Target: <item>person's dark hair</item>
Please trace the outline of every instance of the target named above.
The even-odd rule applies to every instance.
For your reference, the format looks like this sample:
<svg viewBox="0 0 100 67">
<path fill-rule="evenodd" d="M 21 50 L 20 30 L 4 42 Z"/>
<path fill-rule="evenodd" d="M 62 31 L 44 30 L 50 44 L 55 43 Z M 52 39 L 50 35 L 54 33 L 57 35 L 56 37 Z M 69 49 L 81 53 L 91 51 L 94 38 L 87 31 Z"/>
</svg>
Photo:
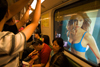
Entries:
<svg viewBox="0 0 100 67">
<path fill-rule="evenodd" d="M 45 44 L 50 45 L 50 40 L 48 35 L 43 35 L 42 38 L 44 38 L 44 43 L 47 43 Z"/>
<path fill-rule="evenodd" d="M 38 45 L 38 44 L 42 45 L 43 43 L 40 39 L 36 39 L 36 41 L 34 41 L 33 40 L 32 45 Z"/>
<path fill-rule="evenodd" d="M 62 52 L 64 49 L 63 45 L 64 45 L 63 39 L 61 38 L 55 38 L 52 42 L 56 41 L 57 43 L 61 48 L 58 52 Z"/>
<path fill-rule="evenodd" d="M 3 19 L 8 10 L 8 4 L 6 0 L 0 0 L 0 21 Z"/>
<path fill-rule="evenodd" d="M 69 61 L 68 60 L 66 54 L 65 56 L 63 52 L 62 52 L 64 49 L 63 45 L 64 45 L 63 39 L 61 38 L 55 38 L 52 42 L 56 41 L 57 43 L 61 48 L 58 52 L 51 57 L 50 63 L 50 67 L 73 67 Z"/>
<path fill-rule="evenodd" d="M 78 14 L 78 15 L 82 16 L 82 17 L 84 20 L 83 24 L 81 28 L 85 30 L 85 31 L 89 31 L 89 29 L 91 22 L 90 18 L 88 17 L 86 13 L 80 12 L 76 14 Z"/>
<path fill-rule="evenodd" d="M 68 61 L 67 56 L 66 56 L 61 52 L 59 53 L 57 53 L 54 55 L 53 56 L 51 59 L 50 63 L 50 67 L 73 67 L 73 65 Z"/>
<path fill-rule="evenodd" d="M 84 20 L 83 24 L 81 28 L 85 30 L 85 31 L 89 31 L 89 29 L 91 22 L 90 18 L 88 17 L 86 13 L 82 12 L 78 12 L 77 15 L 79 15 L 84 19 Z M 72 18 L 76 16 L 76 15 L 72 15 L 69 21 L 67 26 L 70 26 L 76 21 L 78 20 Z"/>
</svg>

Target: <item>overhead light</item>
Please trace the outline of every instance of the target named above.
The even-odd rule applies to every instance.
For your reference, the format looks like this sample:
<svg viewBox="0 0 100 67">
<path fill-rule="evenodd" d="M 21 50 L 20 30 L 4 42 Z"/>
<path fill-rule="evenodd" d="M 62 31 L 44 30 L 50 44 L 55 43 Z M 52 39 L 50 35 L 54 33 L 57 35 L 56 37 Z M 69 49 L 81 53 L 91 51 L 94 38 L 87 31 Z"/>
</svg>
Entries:
<svg viewBox="0 0 100 67">
<path fill-rule="evenodd" d="M 37 1 L 38 0 L 34 0 L 31 5 L 32 9 L 35 9 Z M 41 0 L 41 4 L 42 3 L 46 0 Z M 32 10 L 30 10 L 29 13 L 30 15 L 32 12 Z"/>
<path fill-rule="evenodd" d="M 84 13 L 96 12 L 99 10 L 90 10 L 92 11 L 88 10 L 90 11 L 85 11 Z"/>
<path fill-rule="evenodd" d="M 29 12 L 29 16 L 32 12 L 32 11 L 31 9 Z"/>
</svg>

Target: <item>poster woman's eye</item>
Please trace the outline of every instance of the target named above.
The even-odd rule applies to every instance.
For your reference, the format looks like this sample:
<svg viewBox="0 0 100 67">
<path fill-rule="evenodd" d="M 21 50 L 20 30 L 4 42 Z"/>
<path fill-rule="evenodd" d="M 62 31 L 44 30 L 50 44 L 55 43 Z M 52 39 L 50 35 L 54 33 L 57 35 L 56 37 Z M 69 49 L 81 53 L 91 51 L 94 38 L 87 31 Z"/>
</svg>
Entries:
<svg viewBox="0 0 100 67">
<path fill-rule="evenodd" d="M 78 22 L 77 18 L 76 20 L 75 18 L 74 22 Z"/>
<path fill-rule="evenodd" d="M 69 25 L 71 25 L 75 22 L 79 22 L 78 21 L 77 19 L 71 19 L 73 20 L 69 20 Z"/>
<path fill-rule="evenodd" d="M 79 21 L 82 22 L 82 20 Z"/>
<path fill-rule="evenodd" d="M 69 25 L 71 25 L 75 22 L 73 20 L 69 20 Z"/>
</svg>

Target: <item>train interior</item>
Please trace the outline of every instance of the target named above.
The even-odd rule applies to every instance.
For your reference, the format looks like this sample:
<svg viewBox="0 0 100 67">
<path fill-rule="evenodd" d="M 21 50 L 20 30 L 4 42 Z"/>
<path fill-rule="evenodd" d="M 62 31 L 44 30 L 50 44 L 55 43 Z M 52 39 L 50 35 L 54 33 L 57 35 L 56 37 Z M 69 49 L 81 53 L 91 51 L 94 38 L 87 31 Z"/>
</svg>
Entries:
<svg viewBox="0 0 100 67">
<path fill-rule="evenodd" d="M 66 28 L 67 22 L 68 24 L 69 19 L 71 16 L 72 15 L 77 13 L 78 12 L 82 12 L 86 13 L 91 20 L 90 31 L 89 33 L 93 36 L 95 40 L 99 51 L 100 51 L 100 0 L 46 0 L 42 3 L 41 8 L 42 6 L 41 13 L 41 17 L 39 22 L 40 26 L 39 27 L 41 30 L 41 35 L 48 35 L 50 38 L 50 43 L 52 46 L 52 41 L 54 38 L 61 37 L 64 41 L 64 46 L 65 50 L 64 54 L 65 54 L 69 61 L 70 62 L 71 62 L 73 66 L 78 67 L 98 67 L 99 65 L 97 63 L 96 57 L 89 47 L 90 46 L 87 46 L 86 57 L 88 60 L 82 58 L 77 55 L 73 54 L 70 50 L 71 49 L 67 49 L 68 38 L 67 35 L 68 30 Z M 22 17 L 26 10 L 26 7 L 23 8 L 25 9 L 23 9 L 15 16 L 17 20 L 20 20 L 21 16 Z M 9 6 L 15 2 L 19 1 L 17 0 L 7 0 L 9 5 Z M 30 14 L 30 19 L 32 16 L 32 14 Z M 32 0 L 29 1 L 32 2 Z M 33 38 L 34 40 L 34 37 Z"/>
</svg>

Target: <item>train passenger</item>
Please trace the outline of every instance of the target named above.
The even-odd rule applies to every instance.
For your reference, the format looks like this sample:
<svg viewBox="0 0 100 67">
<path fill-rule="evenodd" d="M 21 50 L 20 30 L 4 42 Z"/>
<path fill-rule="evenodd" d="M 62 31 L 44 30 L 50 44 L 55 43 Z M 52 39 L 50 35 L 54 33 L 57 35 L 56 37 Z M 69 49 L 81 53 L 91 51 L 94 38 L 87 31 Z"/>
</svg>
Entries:
<svg viewBox="0 0 100 67">
<path fill-rule="evenodd" d="M 40 34 L 38 30 L 36 30 L 34 33 L 35 34 L 34 39 L 31 40 L 31 41 L 27 43 L 29 45 L 24 50 L 22 55 L 22 59 L 21 60 L 24 60 L 31 52 L 34 51 L 33 44 L 32 44 L 33 41 L 36 41 L 37 39 L 40 39 L 41 40 Z M 32 37 L 33 38 L 33 37 Z M 29 41 L 29 40 L 28 41 Z"/>
<path fill-rule="evenodd" d="M 38 30 L 35 31 L 35 40 L 38 39 L 42 40 L 43 43 L 46 43 L 47 45 L 49 45 L 50 48 L 52 48 L 52 46 L 49 45 L 50 43 L 49 43 L 49 36 L 48 35 L 44 35 L 40 38 L 40 33 L 38 32 Z M 29 57 L 27 57 L 29 53 L 30 53 L 30 55 L 32 55 L 32 53 L 36 52 L 34 50 L 32 51 L 32 49 L 28 48 L 24 50 L 23 56 L 22 57 L 24 57 L 24 61 L 27 61 L 31 59 Z M 34 44 L 31 44 L 31 46 Z M 35 49 L 33 48 L 33 49 Z M 31 52 L 31 53 L 30 52 Z M 23 59 L 22 60 L 23 60 Z"/>
<path fill-rule="evenodd" d="M 55 38 L 53 41 L 53 50 L 52 50 L 50 55 L 49 60 L 46 65 L 45 67 L 68 67 L 66 66 L 71 67 L 72 67 L 70 63 L 68 62 L 67 58 L 64 54 L 63 52 L 64 50 L 63 44 L 64 46 L 63 39 L 61 38 Z"/>
<path fill-rule="evenodd" d="M 48 35 L 44 35 L 40 38 L 42 38 L 42 42 L 47 43 L 45 44 L 49 45 L 49 46 L 52 50 L 52 46 L 50 44 L 50 39 Z"/>
<path fill-rule="evenodd" d="M 38 26 L 38 22 L 40 18 L 41 10 L 41 0 L 37 0 L 37 3 L 36 8 L 33 15 L 33 20 L 31 24 L 26 27 L 23 31 L 18 33 L 19 34 L 14 35 L 13 33 L 5 31 L 5 32 L 0 32 L 0 67 L 18 67 L 18 56 L 19 52 L 23 50 L 24 49 L 25 43 L 30 37 L 34 31 L 37 26 Z M 0 31 L 2 31 L 3 28 L 5 23 L 6 23 L 7 20 L 20 11 L 29 0 L 20 0 L 14 4 L 13 3 L 12 7 L 8 8 L 8 4 L 6 0 L 0 0 Z M 9 11 L 8 9 L 10 9 L 10 13 Z"/>
<path fill-rule="evenodd" d="M 19 22 L 15 23 L 15 17 L 13 17 L 10 19 L 5 23 L 2 31 L 9 31 L 15 33 L 13 34 L 17 34 L 19 29 L 25 24 L 29 17 L 29 10 L 30 10 L 29 8 Z"/>
<path fill-rule="evenodd" d="M 39 39 L 37 39 L 33 44 L 33 46 L 35 50 L 34 49 L 33 53 L 29 54 L 29 57 L 33 58 L 29 61 L 29 64 L 33 64 L 37 58 L 38 60 L 39 56 L 41 60 L 40 59 L 40 64 L 34 64 L 34 67 L 42 67 L 46 65 L 44 64 L 46 64 L 48 60 L 50 55 L 51 49 L 46 43 L 44 43 Z M 38 51 L 38 52 L 37 53 L 37 51 Z M 34 54 L 35 54 L 35 55 L 34 56 Z"/>
<path fill-rule="evenodd" d="M 68 46 L 69 44 L 71 48 L 71 52 L 72 52 L 81 57 L 85 59 L 86 59 L 85 55 L 86 51 L 86 48 L 88 45 L 93 52 L 98 60 L 99 60 L 98 63 L 100 63 L 100 55 L 96 42 L 93 37 L 88 31 L 89 31 L 89 26 L 90 28 L 91 21 L 87 15 L 88 14 L 84 13 L 80 12 L 82 13 L 77 13 L 76 15 L 72 15 L 67 25 L 68 32 L 67 35 L 69 37 Z"/>
<path fill-rule="evenodd" d="M 34 40 L 39 39 L 41 40 L 41 34 L 39 30 L 37 30 L 33 33 L 35 34 L 34 39 Z"/>
<path fill-rule="evenodd" d="M 50 45 L 49 45 L 50 44 L 49 41 L 49 36 L 47 35 L 43 35 L 40 39 L 40 34 L 38 30 L 36 30 L 35 33 L 35 40 L 38 39 L 42 40 L 42 42 L 47 44 L 47 46 L 48 44 L 49 46 L 52 50 L 52 46 Z M 29 48 L 26 48 L 23 53 L 23 54 L 22 58 L 23 56 L 22 60 L 27 61 L 31 59 L 32 58 L 28 57 L 29 53 L 30 55 L 35 52 L 33 47 L 33 49 Z M 33 45 L 32 43 L 31 46 Z"/>
</svg>

